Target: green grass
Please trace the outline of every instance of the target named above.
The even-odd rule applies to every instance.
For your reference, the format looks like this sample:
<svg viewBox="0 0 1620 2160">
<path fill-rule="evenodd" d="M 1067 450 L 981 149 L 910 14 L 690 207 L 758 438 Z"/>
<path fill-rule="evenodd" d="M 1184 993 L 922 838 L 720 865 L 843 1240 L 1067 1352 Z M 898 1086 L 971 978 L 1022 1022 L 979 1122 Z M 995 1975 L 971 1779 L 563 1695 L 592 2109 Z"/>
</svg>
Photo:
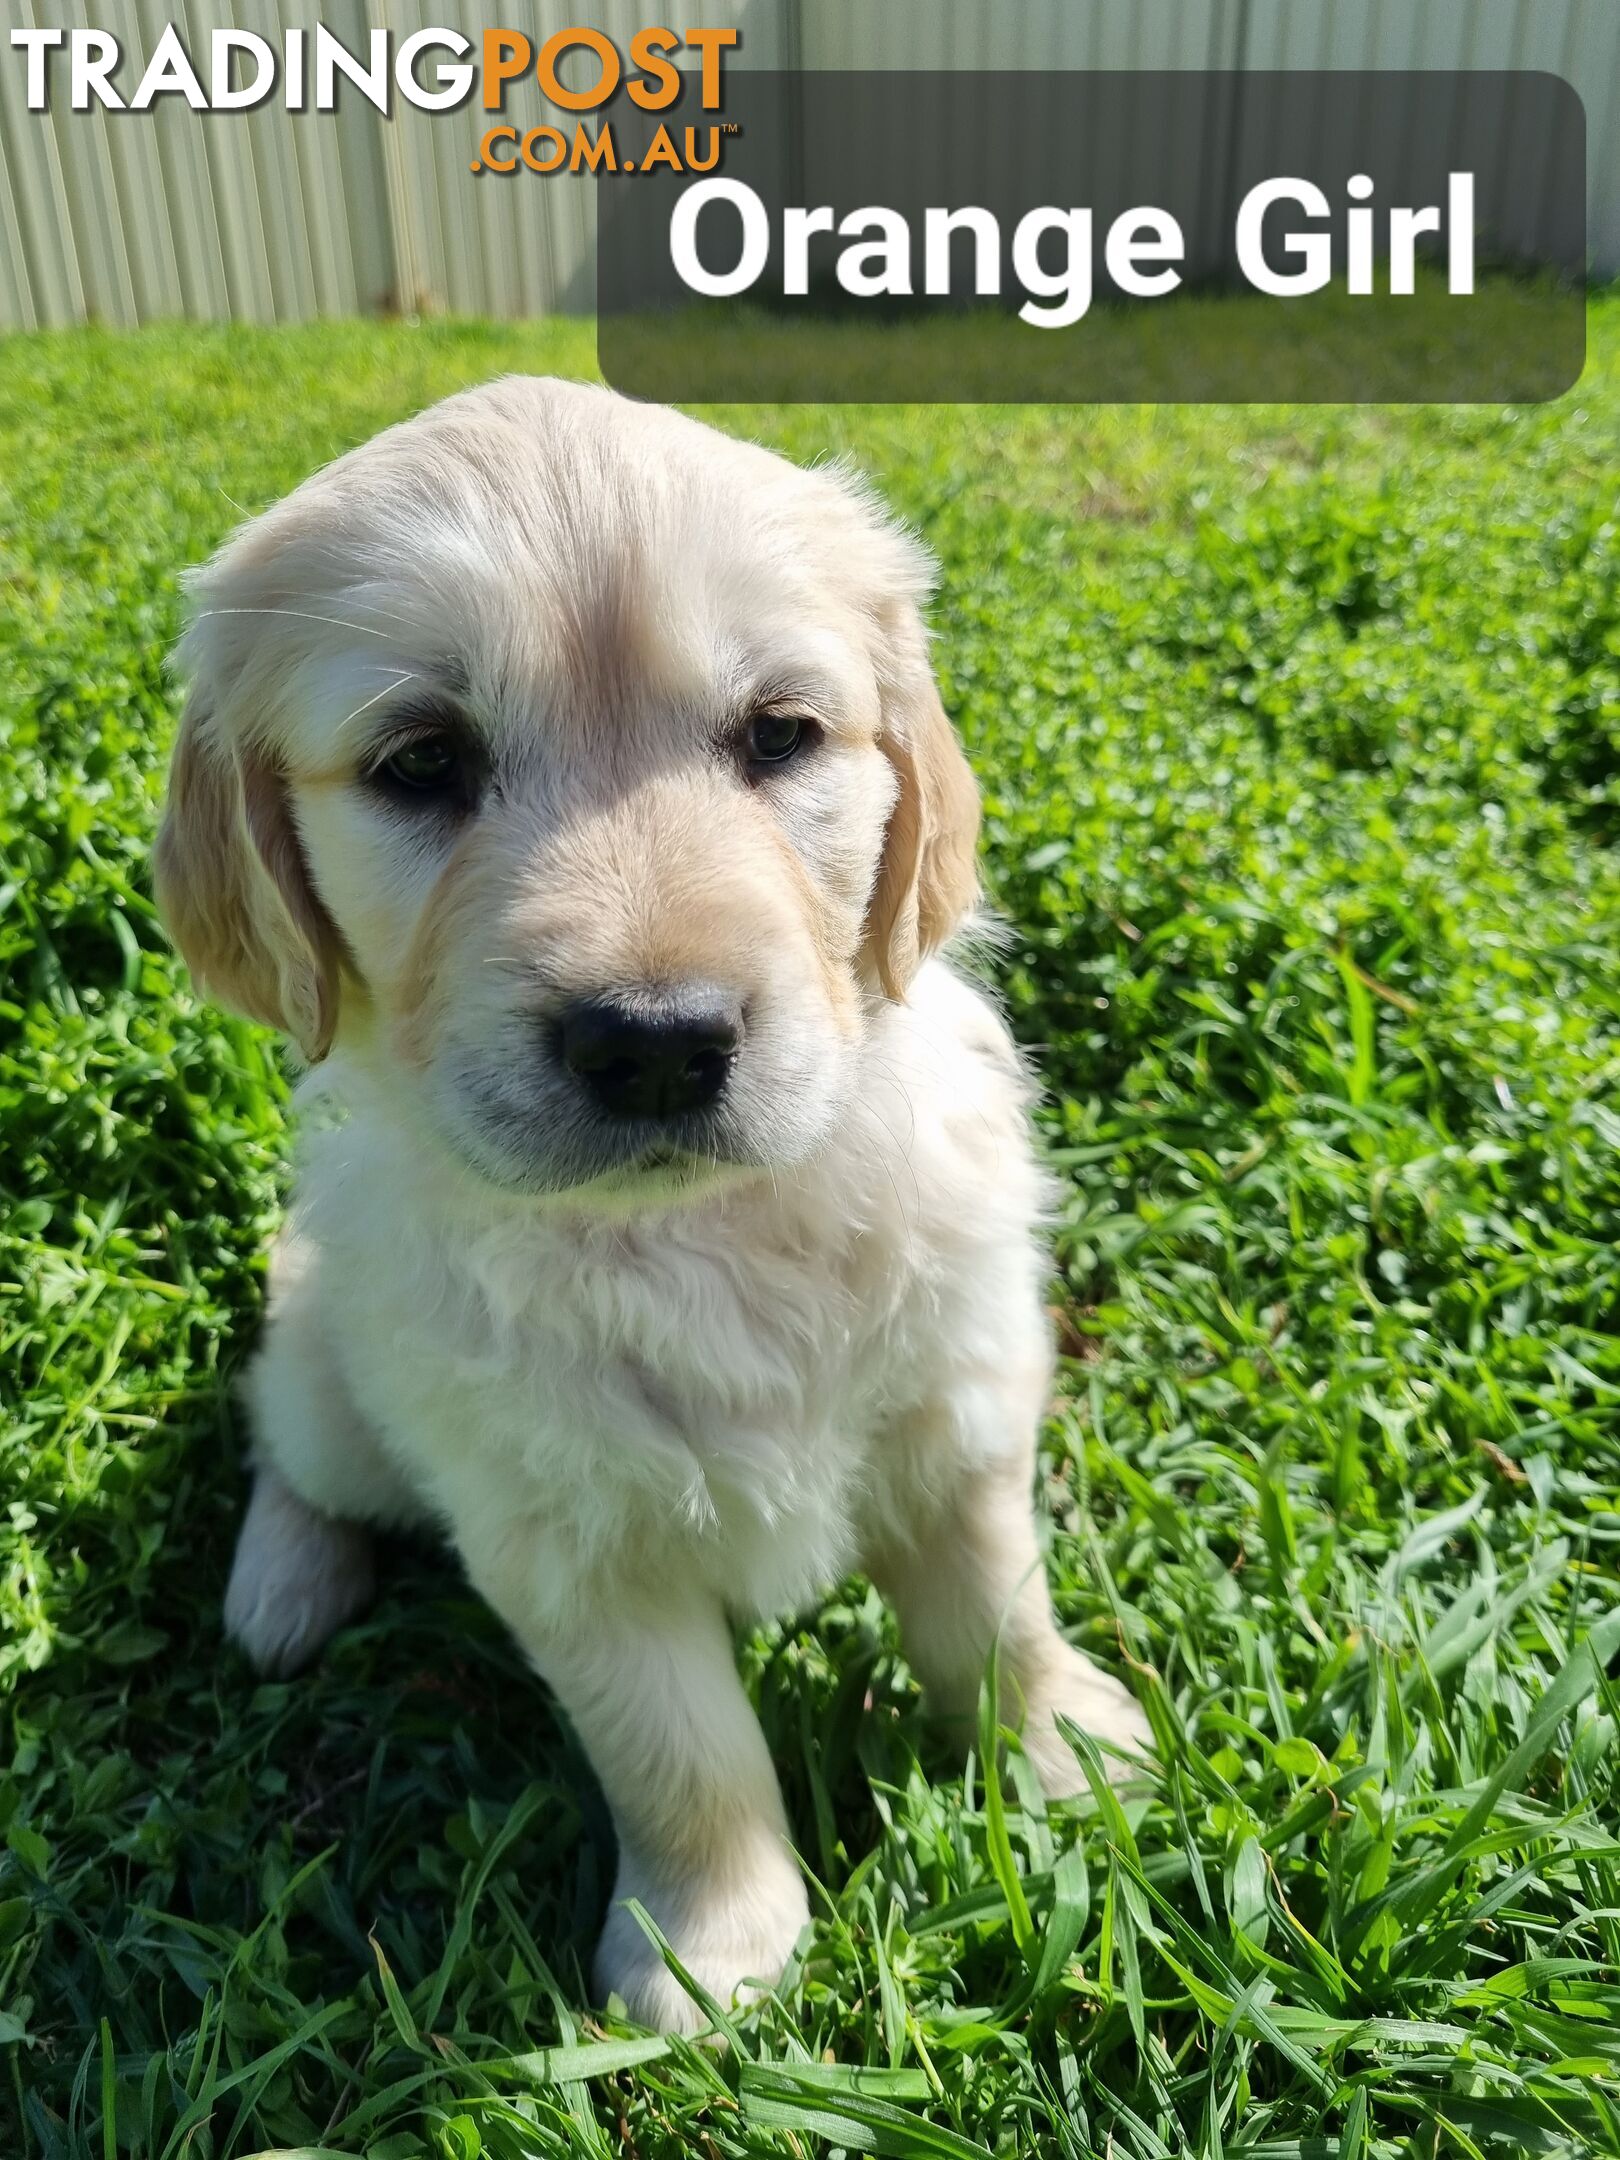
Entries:
<svg viewBox="0 0 1620 2160">
<path fill-rule="evenodd" d="M 954 412 L 804 408 L 729 416 L 798 455 L 850 449 L 940 552 L 939 669 L 985 786 L 988 873 L 1016 934 L 1001 966 L 1017 1030 L 1043 1056 L 1046 1140 L 1067 1181 L 1056 1246 L 1067 1361 L 1044 1464 L 1057 1598 L 1077 1641 L 1137 1667 L 1167 1762 L 1151 1798 L 1047 1812 L 933 1753 L 886 1616 L 861 1584 L 743 1650 L 817 1893 L 803 1965 L 717 2049 L 644 2040 L 587 2016 L 581 1976 L 611 1874 L 611 1837 L 576 1743 L 447 1561 L 395 1554 L 379 1609 L 297 1684 L 261 1686 L 219 1642 L 218 1606 L 243 1484 L 231 1378 L 252 1338 L 284 1162 L 283 1089 L 271 1040 L 198 1004 L 153 922 L 145 866 L 175 703 L 164 673 L 182 567 L 326 457 L 437 394 L 509 367 L 589 368 L 587 332 L 426 327 L 23 338 L 0 347 L 0 1391 L 0 1667 L 10 1718 L 0 1794 L 0 2155 L 216 2160 L 282 2146 L 385 2160 L 535 2155 L 1272 2156 L 1514 2155 L 1620 2151 L 1620 1702 L 1607 1672 L 1620 1638 L 1620 858 L 1620 303 L 1598 301 L 1582 385 L 1545 409 Z"/>
</svg>

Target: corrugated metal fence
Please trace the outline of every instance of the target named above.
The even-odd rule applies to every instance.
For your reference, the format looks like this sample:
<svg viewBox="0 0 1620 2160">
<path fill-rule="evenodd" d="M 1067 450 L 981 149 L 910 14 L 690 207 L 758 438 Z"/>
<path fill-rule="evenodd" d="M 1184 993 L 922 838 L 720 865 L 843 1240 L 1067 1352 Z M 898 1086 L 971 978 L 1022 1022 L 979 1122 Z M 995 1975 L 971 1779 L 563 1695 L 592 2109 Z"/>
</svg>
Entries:
<svg viewBox="0 0 1620 2160">
<path fill-rule="evenodd" d="M 93 320 L 125 325 L 164 316 L 279 321 L 390 310 L 520 317 L 592 306 L 593 181 L 587 176 L 473 176 L 468 167 L 481 125 L 479 108 L 433 115 L 396 102 L 391 120 L 347 92 L 334 113 L 291 113 L 275 98 L 247 114 L 198 114 L 171 96 L 143 115 L 71 110 L 60 95 L 47 115 L 26 111 L 21 53 L 0 50 L 0 330 Z M 213 28 L 255 29 L 279 49 L 283 30 L 322 22 L 357 53 L 370 29 L 456 28 L 473 37 L 500 22 L 538 37 L 584 21 L 624 43 L 644 23 L 737 25 L 744 39 L 736 66 L 820 68 L 1546 68 L 1574 82 L 1588 110 L 1589 249 L 1598 275 L 1620 273 L 1620 0 L 1131 0 L 666 0 L 657 9 L 628 0 L 507 0 L 499 7 L 470 0 L 0 0 L 0 27 L 77 25 L 110 29 L 126 47 L 117 83 L 128 93 L 167 22 L 201 59 Z M 513 87 L 506 116 L 520 127 L 555 118 L 530 81 Z"/>
</svg>

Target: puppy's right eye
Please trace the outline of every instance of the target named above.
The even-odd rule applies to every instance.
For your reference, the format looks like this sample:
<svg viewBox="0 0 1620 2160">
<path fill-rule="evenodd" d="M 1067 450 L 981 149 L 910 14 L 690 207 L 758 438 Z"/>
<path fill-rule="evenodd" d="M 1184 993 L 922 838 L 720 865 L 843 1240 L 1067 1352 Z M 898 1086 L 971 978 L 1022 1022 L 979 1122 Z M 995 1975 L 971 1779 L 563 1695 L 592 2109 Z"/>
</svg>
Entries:
<svg viewBox="0 0 1620 2160">
<path fill-rule="evenodd" d="M 425 793 L 440 793 L 460 783 L 461 759 L 459 747 L 446 732 L 415 738 L 394 752 L 378 769 L 382 775 L 403 789 Z"/>
<path fill-rule="evenodd" d="M 422 726 L 398 737 L 375 758 L 364 775 L 373 789 L 402 808 L 459 812 L 471 809 L 477 800 L 481 776 L 474 743 L 462 727 L 448 723 L 441 726 Z"/>
</svg>

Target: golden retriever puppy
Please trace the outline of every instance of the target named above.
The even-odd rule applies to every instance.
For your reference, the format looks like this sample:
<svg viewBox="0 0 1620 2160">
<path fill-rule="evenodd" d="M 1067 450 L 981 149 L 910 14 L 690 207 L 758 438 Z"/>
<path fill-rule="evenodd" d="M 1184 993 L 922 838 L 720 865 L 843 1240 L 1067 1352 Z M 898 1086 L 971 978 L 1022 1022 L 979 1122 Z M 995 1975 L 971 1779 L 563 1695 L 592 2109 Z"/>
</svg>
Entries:
<svg viewBox="0 0 1620 2160">
<path fill-rule="evenodd" d="M 1053 1793 L 1081 1782 L 1055 1713 L 1116 1744 L 1145 1741 L 1139 1708 L 1056 1631 L 1031 1511 L 1034 1447 L 1052 1370 L 1024 1074 L 999 1017 L 938 955 L 975 900 L 976 789 L 933 688 L 922 619 L 930 563 L 855 485 L 593 386 L 514 378 L 452 398 L 332 464 L 238 534 L 199 577 L 183 657 L 190 681 L 156 867 L 164 914 L 198 978 L 224 1001 L 294 1036 L 310 1066 L 296 1195 L 273 1259 L 269 1326 L 249 1379 L 257 1473 L 227 1596 L 227 1629 L 266 1672 L 298 1666 L 371 1594 L 368 1524 L 437 1524 L 573 1719 L 612 1806 L 621 1862 L 596 1978 L 652 2026 L 693 2029 L 699 2016 L 621 1901 L 637 1898 L 716 1997 L 775 1979 L 809 1917 L 771 1760 L 734 1668 L 732 1623 L 794 1607 L 857 1567 L 893 1597 L 913 1666 L 946 1714 L 971 1712 L 997 1631 L 1008 1715 Z"/>
</svg>

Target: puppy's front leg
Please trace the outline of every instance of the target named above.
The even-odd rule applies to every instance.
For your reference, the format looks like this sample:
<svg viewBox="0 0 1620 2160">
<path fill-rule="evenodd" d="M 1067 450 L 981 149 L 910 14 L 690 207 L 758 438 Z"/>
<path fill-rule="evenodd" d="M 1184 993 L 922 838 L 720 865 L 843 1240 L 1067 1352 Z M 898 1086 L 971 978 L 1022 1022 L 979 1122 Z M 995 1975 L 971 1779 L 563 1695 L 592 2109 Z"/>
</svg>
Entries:
<svg viewBox="0 0 1620 2160">
<path fill-rule="evenodd" d="M 992 1645 L 998 1643 L 1002 1719 L 1021 1728 L 1024 1747 L 1048 1795 L 1058 1797 L 1085 1789 L 1083 1770 L 1055 1722 L 1059 1713 L 1096 1738 L 1143 1751 L 1152 1745 L 1146 1716 L 1124 1686 L 1063 1639 L 1057 1628 L 1035 1532 L 1032 1492 L 1033 1442 L 1015 1454 L 957 1468 L 941 1484 L 922 1484 L 909 1517 L 885 1536 L 867 1561 L 874 1578 L 895 1604 L 908 1657 L 924 1686 L 930 1706 L 969 1732 Z M 961 1432 L 962 1405 L 940 1406 L 918 1413 L 904 1439 L 923 1472 L 949 1458 L 948 1440 Z M 1115 1777 L 1129 1776 L 1125 1765 L 1110 1764 Z"/>
<path fill-rule="evenodd" d="M 808 1918 L 807 1891 L 788 1846 L 785 1816 L 770 1754 L 737 1675 L 730 1629 L 718 1601 L 696 1587 L 674 1584 L 623 1597 L 593 1596 L 588 1612 L 562 1626 L 536 1610 L 519 1539 L 506 1537 L 498 1554 L 467 1556 L 475 1581 L 505 1618 L 572 1720 L 604 1788 L 618 1835 L 620 1859 L 614 1900 L 596 1958 L 595 1978 L 602 1995 L 618 1992 L 636 2019 L 663 2031 L 696 2032 L 705 2021 L 622 1903 L 634 1897 L 652 1914 L 682 1964 L 724 2006 L 746 1980 L 773 1984 Z"/>
</svg>

